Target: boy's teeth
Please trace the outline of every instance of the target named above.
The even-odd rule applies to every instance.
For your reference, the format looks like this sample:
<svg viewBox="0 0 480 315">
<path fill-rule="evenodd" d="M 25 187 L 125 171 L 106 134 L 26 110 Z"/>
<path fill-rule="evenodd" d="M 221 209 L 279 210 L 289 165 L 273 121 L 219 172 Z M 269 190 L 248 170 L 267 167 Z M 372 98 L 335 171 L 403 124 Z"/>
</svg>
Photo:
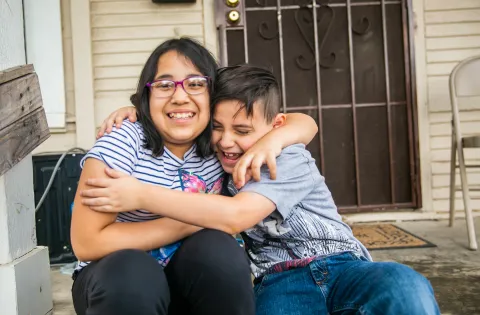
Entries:
<svg viewBox="0 0 480 315">
<path fill-rule="evenodd" d="M 239 154 L 235 153 L 224 153 L 225 156 L 230 158 L 234 158 L 239 156 Z"/>
<path fill-rule="evenodd" d="M 170 113 L 169 116 L 170 118 L 177 119 L 182 119 L 189 118 L 193 117 L 194 113 L 190 112 L 188 113 Z"/>
</svg>

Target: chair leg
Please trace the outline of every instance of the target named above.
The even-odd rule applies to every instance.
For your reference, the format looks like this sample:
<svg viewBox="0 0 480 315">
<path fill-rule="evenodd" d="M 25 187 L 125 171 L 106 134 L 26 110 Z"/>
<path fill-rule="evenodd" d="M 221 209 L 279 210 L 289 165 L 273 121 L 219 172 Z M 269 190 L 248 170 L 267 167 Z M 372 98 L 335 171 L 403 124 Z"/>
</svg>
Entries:
<svg viewBox="0 0 480 315">
<path fill-rule="evenodd" d="M 470 203 L 469 188 L 468 186 L 466 170 L 462 144 L 460 141 L 457 145 L 457 150 L 459 162 L 460 174 L 465 212 L 465 213 L 469 243 L 469 250 L 477 250 L 478 248 L 476 237 L 474 222 L 472 214 L 472 211 Z"/>
<path fill-rule="evenodd" d="M 455 215 L 455 194 L 456 190 L 455 186 L 456 176 L 456 152 L 457 148 L 456 139 L 454 132 L 452 131 L 451 157 L 450 178 L 450 205 L 449 224 L 450 228 L 454 225 Z"/>
</svg>

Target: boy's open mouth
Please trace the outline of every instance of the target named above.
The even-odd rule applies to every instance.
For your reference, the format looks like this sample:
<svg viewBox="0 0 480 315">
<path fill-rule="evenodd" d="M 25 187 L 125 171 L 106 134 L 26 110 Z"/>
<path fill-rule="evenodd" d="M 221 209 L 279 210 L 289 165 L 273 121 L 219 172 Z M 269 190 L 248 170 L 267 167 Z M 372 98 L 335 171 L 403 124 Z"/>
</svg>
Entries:
<svg viewBox="0 0 480 315">
<path fill-rule="evenodd" d="M 230 153 L 222 151 L 221 152 L 223 159 L 229 162 L 235 162 L 244 154 L 242 153 Z"/>
<path fill-rule="evenodd" d="M 195 116 L 196 114 L 193 112 L 173 112 L 167 114 L 169 118 L 174 120 L 185 119 L 189 119 Z"/>
</svg>

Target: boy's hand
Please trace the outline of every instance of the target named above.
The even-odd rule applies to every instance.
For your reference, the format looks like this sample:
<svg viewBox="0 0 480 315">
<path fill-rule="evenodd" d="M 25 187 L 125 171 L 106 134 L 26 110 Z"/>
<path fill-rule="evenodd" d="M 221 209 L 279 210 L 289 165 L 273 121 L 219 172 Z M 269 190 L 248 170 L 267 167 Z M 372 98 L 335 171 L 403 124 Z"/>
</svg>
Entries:
<svg viewBox="0 0 480 315">
<path fill-rule="evenodd" d="M 245 185 L 245 183 L 252 178 L 256 181 L 260 181 L 261 177 L 260 167 L 266 163 L 270 172 L 270 178 L 275 181 L 276 177 L 276 157 L 281 153 L 282 147 L 278 140 L 277 142 L 274 137 L 269 137 L 267 134 L 248 150 L 240 159 L 235 166 L 232 174 L 235 186 L 239 189 Z"/>
<path fill-rule="evenodd" d="M 125 212 L 140 209 L 142 183 L 135 178 L 118 171 L 106 167 L 105 172 L 111 179 L 89 179 L 85 182 L 88 186 L 92 186 L 93 188 L 81 191 L 80 195 L 82 198 L 82 204 L 88 206 L 93 210 L 103 212 Z"/>
<path fill-rule="evenodd" d="M 103 122 L 98 131 L 96 138 L 98 139 L 106 133 L 110 133 L 112 130 L 114 124 L 118 130 L 121 127 L 123 120 L 128 118 L 132 123 L 137 121 L 137 117 L 136 108 L 132 106 L 123 107 L 111 113 Z"/>
</svg>

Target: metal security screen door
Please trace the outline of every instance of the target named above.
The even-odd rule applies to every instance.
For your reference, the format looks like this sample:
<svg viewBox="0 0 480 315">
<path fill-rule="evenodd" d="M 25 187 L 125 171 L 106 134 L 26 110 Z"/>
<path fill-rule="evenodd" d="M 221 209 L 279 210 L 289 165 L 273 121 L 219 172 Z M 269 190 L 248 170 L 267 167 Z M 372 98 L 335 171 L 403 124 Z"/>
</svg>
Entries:
<svg viewBox="0 0 480 315">
<path fill-rule="evenodd" d="M 415 112 L 413 103 L 409 25 L 407 0 L 398 1 L 394 0 L 371 1 L 361 0 L 217 0 L 216 19 L 219 33 L 222 64 L 232 65 L 246 62 L 271 68 L 282 85 L 282 111 L 287 112 L 303 112 L 315 118 L 319 127 L 319 134 L 308 147 L 325 177 L 326 181 L 341 212 L 378 211 L 401 208 L 412 208 L 420 206 Z"/>
</svg>

